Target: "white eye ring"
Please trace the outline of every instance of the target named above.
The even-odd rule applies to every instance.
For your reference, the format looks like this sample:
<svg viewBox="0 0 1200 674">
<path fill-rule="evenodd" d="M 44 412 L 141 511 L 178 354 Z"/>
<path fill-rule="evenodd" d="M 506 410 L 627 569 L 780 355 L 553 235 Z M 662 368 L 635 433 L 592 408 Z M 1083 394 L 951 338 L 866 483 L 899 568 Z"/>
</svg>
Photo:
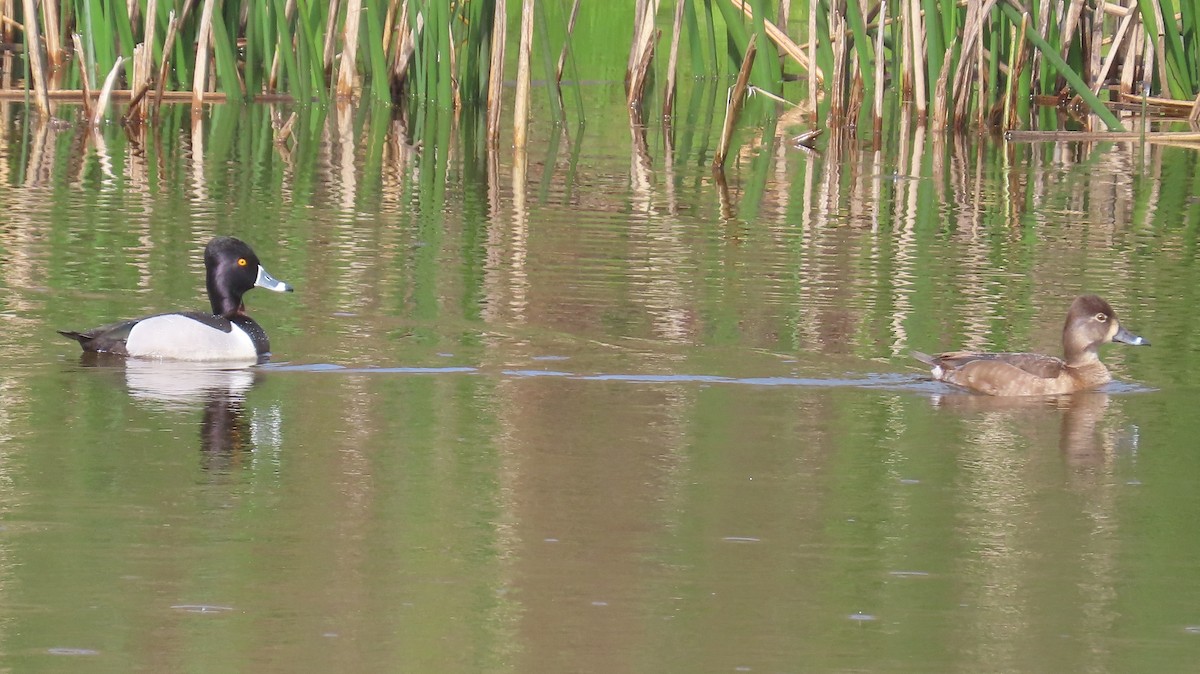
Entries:
<svg viewBox="0 0 1200 674">
<path fill-rule="evenodd" d="M 1097 313 L 1094 318 L 1098 321 L 1103 322 L 1107 321 L 1107 317 L 1106 314 L 1102 313 Z"/>
</svg>

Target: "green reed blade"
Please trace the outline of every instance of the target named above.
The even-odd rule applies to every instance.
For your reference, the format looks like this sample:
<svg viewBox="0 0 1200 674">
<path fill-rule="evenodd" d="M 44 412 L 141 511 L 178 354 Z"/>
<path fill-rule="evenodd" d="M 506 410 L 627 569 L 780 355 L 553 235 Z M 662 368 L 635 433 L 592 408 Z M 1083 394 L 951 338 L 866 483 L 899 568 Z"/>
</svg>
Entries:
<svg viewBox="0 0 1200 674">
<path fill-rule="evenodd" d="M 105 15 L 104 9 L 105 5 L 101 0 L 88 0 L 84 6 L 84 25 L 82 35 L 86 49 L 90 51 L 88 62 L 90 68 L 89 77 L 92 82 L 100 82 L 99 73 L 107 73 L 115 61 L 114 44 Z"/>
<path fill-rule="evenodd" d="M 296 15 L 299 31 L 296 35 L 298 75 L 307 79 L 307 89 L 310 98 L 314 98 L 322 105 L 327 105 L 329 95 L 325 83 L 324 65 L 322 59 L 323 25 L 312 9 L 304 7 L 303 3 L 298 3 Z"/>
<path fill-rule="evenodd" d="M 309 79 L 300 77 L 298 57 L 295 50 L 292 46 L 292 37 L 288 26 L 285 7 L 287 0 L 273 0 L 271 8 L 271 15 L 276 27 L 275 32 L 274 50 L 278 52 L 282 67 L 282 74 L 277 85 L 280 91 L 290 91 L 300 101 L 308 101 L 311 97 L 311 92 L 308 87 Z"/>
<path fill-rule="evenodd" d="M 1166 48 L 1169 56 L 1168 61 L 1168 74 L 1175 79 L 1173 92 L 1176 97 L 1185 98 L 1190 98 L 1195 91 L 1190 73 L 1191 68 L 1188 64 L 1187 56 L 1179 26 L 1174 17 L 1176 13 L 1174 0 L 1158 0 L 1163 19 Z M 1187 4 L 1187 0 L 1182 0 L 1181 4 Z"/>
<path fill-rule="evenodd" d="M 936 82 L 941 72 L 946 55 L 945 44 L 941 27 L 941 18 L 939 12 L 939 4 L 937 0 L 921 0 L 925 15 L 926 39 L 926 52 L 924 56 L 927 66 L 927 73 L 926 77 L 929 102 L 932 106 Z M 828 68 L 825 72 L 831 72 Z M 826 64 L 822 64 L 823 69 Z"/>
<path fill-rule="evenodd" d="M 547 16 L 545 8 L 547 3 L 542 2 L 537 4 L 535 18 L 535 29 L 537 33 L 536 44 L 541 44 L 541 48 L 534 50 L 540 57 L 542 63 L 544 80 L 549 88 L 556 82 L 556 65 L 552 56 L 558 50 L 551 50 Z M 551 111 L 554 120 L 559 123 L 566 124 L 566 119 L 560 96 L 556 94 L 549 96 Z"/>
<path fill-rule="evenodd" d="M 754 31 L 757 36 L 756 41 L 757 55 L 753 67 L 756 72 L 759 86 L 768 91 L 775 93 L 781 92 L 783 78 L 781 61 L 775 43 L 768 37 L 765 25 L 766 16 L 771 15 L 773 3 L 769 0 L 755 0 L 753 4 L 753 17 Z"/>
<path fill-rule="evenodd" d="M 213 16 L 212 35 L 218 78 L 220 87 L 229 102 L 240 103 L 244 100 L 241 79 L 238 71 L 237 58 L 225 23 L 222 16 Z"/>
<path fill-rule="evenodd" d="M 697 5 L 697 11 L 702 11 L 705 21 L 705 32 L 711 58 L 709 76 L 717 76 L 720 71 L 714 19 L 713 14 L 712 0 L 704 0 L 704 5 L 702 9 Z"/>
<path fill-rule="evenodd" d="M 361 30 L 360 47 L 366 45 L 368 52 L 369 76 L 372 98 L 380 102 L 391 102 L 391 96 L 386 57 L 384 51 L 384 40 L 382 20 L 380 14 L 381 8 L 373 3 L 366 3 L 363 9 L 366 19 Z M 385 5 L 382 9 L 387 10 Z"/>
<path fill-rule="evenodd" d="M 685 22 L 683 31 L 686 38 L 689 51 L 691 73 L 693 77 L 701 76 L 704 72 L 704 51 L 702 37 L 696 12 L 698 11 L 696 3 L 692 0 L 678 0 L 690 6 L 685 6 L 684 13 Z"/>
<path fill-rule="evenodd" d="M 873 45 L 867 32 L 865 21 L 861 8 L 857 0 L 847 0 L 845 6 L 845 16 L 854 38 L 854 47 L 858 60 L 859 71 L 864 74 L 863 81 L 869 98 L 874 89 L 874 82 L 872 77 L 865 76 L 874 70 L 874 62 Z"/>
</svg>

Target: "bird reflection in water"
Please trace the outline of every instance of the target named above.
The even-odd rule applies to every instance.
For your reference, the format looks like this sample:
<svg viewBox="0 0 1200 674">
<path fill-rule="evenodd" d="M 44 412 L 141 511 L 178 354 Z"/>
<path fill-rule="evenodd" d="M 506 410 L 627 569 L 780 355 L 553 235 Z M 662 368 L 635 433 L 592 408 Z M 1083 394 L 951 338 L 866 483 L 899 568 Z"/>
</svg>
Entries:
<svg viewBox="0 0 1200 674">
<path fill-rule="evenodd" d="M 132 398 L 169 411 L 184 411 L 203 410 L 200 428 L 200 452 L 202 468 L 215 474 L 227 474 L 254 452 L 253 432 L 244 407 L 246 393 L 257 383 L 261 375 L 254 363 L 200 363 L 133 359 L 109 356 L 105 354 L 85 353 L 80 363 L 88 367 L 107 367 L 124 369 L 125 383 Z"/>
<path fill-rule="evenodd" d="M 1062 417 L 1058 428 L 1058 445 L 1064 458 L 1071 466 L 1084 467 L 1101 465 L 1117 452 L 1117 435 L 1106 431 L 1102 422 L 1111 414 L 1109 394 L 1102 392 L 1082 392 L 1073 394 L 1055 396 L 1001 397 L 984 396 L 965 393 L 933 396 L 933 406 L 962 413 L 978 413 L 985 416 L 1002 418 L 1032 440 L 1036 440 L 1049 415 L 1058 414 Z M 1136 433 L 1129 437 L 1136 444 Z"/>
</svg>

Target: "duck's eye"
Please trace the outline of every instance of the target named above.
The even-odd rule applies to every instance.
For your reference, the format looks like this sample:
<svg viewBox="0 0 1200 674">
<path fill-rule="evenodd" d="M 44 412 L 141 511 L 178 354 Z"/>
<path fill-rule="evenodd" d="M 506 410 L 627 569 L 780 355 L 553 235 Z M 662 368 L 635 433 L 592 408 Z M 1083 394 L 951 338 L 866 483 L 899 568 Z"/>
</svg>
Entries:
<svg viewBox="0 0 1200 674">
<path fill-rule="evenodd" d="M 1106 322 L 1108 318 L 1106 314 L 1102 313 L 1098 313 L 1094 316 L 1096 320 L 1102 322 Z"/>
<path fill-rule="evenodd" d="M 247 266 L 248 262 L 245 258 L 239 258 L 237 261 L 238 266 L 243 267 Z"/>
</svg>

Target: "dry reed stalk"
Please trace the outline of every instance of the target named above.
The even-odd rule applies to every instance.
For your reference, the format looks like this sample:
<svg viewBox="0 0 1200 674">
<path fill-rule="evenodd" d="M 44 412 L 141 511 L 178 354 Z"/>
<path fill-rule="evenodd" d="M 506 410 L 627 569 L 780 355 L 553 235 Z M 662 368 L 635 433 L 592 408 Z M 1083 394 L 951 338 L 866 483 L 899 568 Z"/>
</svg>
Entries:
<svg viewBox="0 0 1200 674">
<path fill-rule="evenodd" d="M 831 75 L 831 83 L 830 94 L 831 98 L 830 117 L 834 122 L 844 118 L 846 107 L 845 92 L 847 41 L 842 32 L 845 21 L 843 16 L 837 11 L 829 11 L 828 16 L 828 24 L 833 61 L 833 71 Z"/>
<path fill-rule="evenodd" d="M 88 73 L 88 67 L 85 61 L 85 53 L 83 49 L 81 36 L 77 33 L 73 33 L 72 38 L 75 54 L 78 61 L 82 91 L 83 93 L 82 100 L 83 114 L 86 119 L 91 119 L 92 115 L 92 106 L 90 80 Z"/>
<path fill-rule="evenodd" d="M 1103 24 L 1105 16 L 1103 10 L 1104 0 L 1100 0 L 1098 6 L 1093 9 L 1090 20 L 1090 47 L 1086 65 L 1086 73 L 1082 73 L 1085 83 L 1089 75 L 1093 78 L 1098 91 L 1099 87 L 1103 82 L 1102 78 L 1097 77 L 1102 67 L 1101 49 L 1103 40 Z M 1095 115 L 1091 115 L 1088 119 L 1098 119 Z M 1115 52 L 1116 45 L 1109 48 Z"/>
<path fill-rule="evenodd" d="M 988 15 L 995 4 L 995 0 L 985 0 L 982 6 L 975 3 L 969 4 L 963 35 L 962 56 L 953 82 L 954 112 L 952 122 L 957 126 L 963 125 L 969 112 L 971 89 L 969 85 L 972 69 L 976 70 L 975 77 L 979 84 L 979 106 L 981 110 L 984 106 L 984 59 L 982 51 L 982 32 Z M 974 59 L 967 56 L 972 51 L 975 55 Z"/>
<path fill-rule="evenodd" d="M 865 94 L 865 88 L 864 79 L 861 70 L 861 63 L 856 59 L 850 63 L 851 74 L 850 81 L 849 98 L 847 106 L 846 124 L 851 127 L 857 127 Z"/>
<path fill-rule="evenodd" d="M 752 34 L 747 44 L 747 48 L 734 86 L 728 94 L 725 119 L 723 125 L 718 147 L 713 162 L 713 169 L 723 168 L 727 155 L 734 127 L 742 106 L 742 102 L 746 92 L 756 52 L 756 34 Z"/>
<path fill-rule="evenodd" d="M 1022 20 L 1019 28 L 1014 28 L 1012 54 L 1009 70 L 1008 79 L 1011 84 L 1009 94 L 1006 98 L 1005 128 L 1011 128 L 1018 126 L 1017 111 L 1020 93 L 1019 82 L 1026 60 L 1026 32 L 1028 28 L 1029 17 L 1028 13 L 1022 13 Z"/>
<path fill-rule="evenodd" d="M 815 59 L 811 59 L 805 54 L 803 49 L 789 38 L 785 32 L 769 20 L 764 19 L 764 26 L 767 36 L 777 47 L 783 51 L 807 71 L 815 72 L 816 77 L 823 85 L 824 75 L 815 64 Z M 747 0 L 727 0 L 734 6 L 741 11 L 753 22 L 754 17 L 752 8 Z M 816 34 L 810 34 L 810 44 L 813 40 Z"/>
<path fill-rule="evenodd" d="M 23 6 L 24 16 L 34 20 L 27 20 L 25 27 L 26 31 L 25 40 L 27 49 L 29 54 L 31 75 L 34 81 L 35 98 L 39 112 L 45 117 L 49 119 L 50 113 L 49 99 L 47 93 L 47 75 L 42 53 L 38 26 L 35 0 L 23 0 Z"/>
<path fill-rule="evenodd" d="M 561 83 L 565 66 L 565 62 L 576 22 L 580 5 L 580 0 L 574 0 L 567 27 L 566 35 L 556 66 L 556 82 Z"/>
<path fill-rule="evenodd" d="M 100 91 L 91 121 L 92 126 L 99 126 L 102 121 L 112 94 L 117 75 L 124 60 L 124 57 L 117 57 L 115 63 L 107 76 L 103 85 Z"/>
<path fill-rule="evenodd" d="M 207 80 L 209 60 L 209 44 L 211 40 L 212 28 L 212 20 L 215 4 L 215 0 L 204 0 L 201 16 L 201 20 L 197 40 L 197 48 L 192 91 L 194 105 L 199 105 L 203 103 Z"/>
<path fill-rule="evenodd" d="M 878 143 L 882 131 L 883 113 L 884 70 L 883 45 L 884 30 L 883 26 L 887 17 L 887 1 L 883 0 L 880 5 L 880 25 L 877 29 L 875 49 L 874 99 L 873 104 L 873 127 L 875 142 Z"/>
<path fill-rule="evenodd" d="M 913 91 L 912 63 L 913 59 L 911 32 L 913 28 L 913 24 L 910 14 L 910 0 L 900 0 L 900 9 L 899 20 L 901 24 L 901 42 L 899 46 L 900 64 L 900 74 L 899 89 L 901 101 L 911 100 Z"/>
<path fill-rule="evenodd" d="M 487 138 L 489 146 L 496 147 L 498 140 L 501 115 L 504 75 L 504 58 L 506 43 L 506 0 L 496 0 L 494 9 L 487 99 Z"/>
<path fill-rule="evenodd" d="M 329 8 L 322 55 L 323 72 L 328 73 L 332 72 L 333 60 L 335 55 L 337 30 L 341 4 L 341 0 L 329 0 Z M 347 22 L 350 21 L 350 12 L 361 13 L 361 3 L 351 2 L 347 9 Z M 337 91 L 341 91 L 340 77 Z"/>
<path fill-rule="evenodd" d="M 679 41 L 682 27 L 683 11 L 685 3 L 683 0 L 676 0 L 676 5 L 674 17 L 671 43 L 669 52 L 666 89 L 664 93 L 663 110 L 662 114 L 664 118 L 669 118 L 672 112 L 676 91 L 676 77 Z M 578 0 L 576 0 L 576 8 L 578 5 Z"/>
<path fill-rule="evenodd" d="M 356 60 L 362 6 L 361 2 L 350 2 L 346 9 L 343 33 L 343 46 L 336 88 L 337 97 L 348 101 L 354 98 L 356 75 L 357 75 Z M 336 11 L 331 9 L 331 17 L 336 17 Z"/>
<path fill-rule="evenodd" d="M 1039 0 L 1038 21 L 1038 34 L 1043 40 L 1047 40 L 1049 31 L 1050 0 Z M 1031 75 L 1031 91 L 1040 91 L 1040 76 L 1042 55 L 1040 50 L 1035 49 L 1032 54 Z"/>
<path fill-rule="evenodd" d="M 23 32 L 25 29 L 10 18 L 15 15 L 15 0 L 2 0 L 0 3 L 0 17 L 4 18 L 0 25 L 0 35 L 5 43 L 15 43 L 15 36 L 17 28 Z"/>
<path fill-rule="evenodd" d="M 808 33 L 810 37 L 807 47 L 807 55 L 810 63 L 815 62 L 815 50 L 817 30 L 817 13 L 818 3 L 810 0 L 809 4 L 808 25 Z M 818 82 L 815 69 L 808 69 L 807 73 L 808 85 L 808 93 L 810 112 L 810 120 L 815 123 L 817 118 L 818 110 Z"/>
<path fill-rule="evenodd" d="M 155 20 L 157 0 L 148 0 L 143 31 L 143 43 L 136 47 L 133 62 L 133 75 L 129 87 L 136 92 L 130 104 L 125 117 L 126 121 L 146 119 L 148 106 L 142 100 L 152 84 L 151 72 L 152 68 L 152 47 L 154 41 L 156 26 Z"/>
<path fill-rule="evenodd" d="M 659 5 L 659 0 L 648 0 L 639 6 L 641 22 L 635 26 L 634 44 L 636 48 L 634 54 L 634 59 L 630 62 L 626 77 L 628 89 L 627 96 L 627 104 L 633 107 L 641 101 L 648 78 L 649 67 L 653 59 L 654 49 L 660 32 L 655 29 L 654 23 Z"/>
<path fill-rule="evenodd" d="M 411 58 L 414 51 L 415 36 L 423 24 L 422 16 L 418 13 L 417 22 L 417 30 L 410 29 L 408 17 L 408 0 L 403 0 L 396 29 L 399 42 L 391 66 L 391 80 L 393 89 L 399 91 L 404 87 Z"/>
<path fill-rule="evenodd" d="M 156 80 L 156 88 L 155 95 L 152 105 L 154 110 L 158 109 L 161 104 L 164 94 L 166 75 L 169 62 L 169 55 L 172 51 L 177 35 L 180 22 L 176 17 L 175 11 L 171 10 L 169 14 L 168 31 L 164 41 L 162 55 Z M 191 5 L 190 1 L 184 7 L 185 13 Z"/>
<path fill-rule="evenodd" d="M 1136 93 L 1140 96 L 1148 96 L 1151 89 L 1155 59 L 1155 55 L 1157 50 L 1158 42 L 1149 32 L 1147 28 L 1144 43 L 1142 77 L 1139 87 Z"/>
<path fill-rule="evenodd" d="M 629 85 L 635 64 L 639 58 L 640 53 L 639 44 L 637 37 L 640 33 L 649 0 L 636 0 L 634 8 L 634 19 L 633 26 L 634 38 L 631 42 L 627 60 L 627 67 L 625 81 L 626 86 Z"/>
<path fill-rule="evenodd" d="M 1096 74 L 1092 87 L 1093 93 L 1098 94 L 1106 79 L 1117 56 L 1122 53 L 1123 44 L 1129 28 L 1137 14 L 1130 12 L 1121 19 L 1110 46 L 1109 52 Z M 1099 40 L 1093 40 L 1096 44 L 1095 49 L 1099 50 Z M 1097 24 L 1103 25 L 1101 21 L 1097 19 Z"/>
<path fill-rule="evenodd" d="M 928 101 L 926 77 L 926 64 L 923 56 L 925 52 L 923 43 L 926 29 L 922 12 L 919 4 L 920 0 L 910 0 L 909 10 L 912 21 L 910 32 L 913 70 L 914 92 L 917 104 L 918 120 L 919 125 L 927 119 L 927 109 Z"/>
<path fill-rule="evenodd" d="M 932 119 L 933 129 L 939 131 L 947 129 L 949 110 L 949 103 L 947 99 L 947 90 L 951 63 L 951 59 L 946 59 L 936 82 L 934 93 L 934 109 L 932 113 Z M 957 41 L 957 36 L 951 40 L 947 48 L 947 53 L 952 52 Z"/>
<path fill-rule="evenodd" d="M 383 36 L 385 55 L 385 60 L 390 60 L 394 55 L 394 50 L 399 48 L 399 42 L 396 36 L 398 33 L 394 31 L 394 27 L 396 20 L 396 13 L 400 6 L 398 0 L 390 0 L 385 13 L 382 36 Z"/>
<path fill-rule="evenodd" d="M 1131 24 L 1134 28 L 1130 38 L 1126 43 L 1122 60 L 1119 93 L 1132 93 L 1135 70 L 1141 49 L 1141 42 L 1144 38 L 1144 33 L 1138 20 L 1139 12 L 1132 12 L 1133 19 Z"/>
<path fill-rule="evenodd" d="M 65 60 L 59 28 L 60 23 L 57 2 L 53 1 L 41 2 L 43 12 L 42 16 L 44 24 L 44 36 L 48 65 L 48 72 L 51 78 L 58 80 L 57 73 L 59 68 Z"/>
<path fill-rule="evenodd" d="M 1070 3 L 1064 16 L 1060 28 L 1059 35 L 1073 37 L 1079 25 L 1084 2 L 1084 0 L 1070 0 Z M 1068 57 L 1068 55 L 1073 39 L 1071 40 L 1063 40 L 1059 54 L 1065 61 Z"/>
<path fill-rule="evenodd" d="M 532 47 L 535 0 L 522 0 L 521 29 L 518 57 L 518 67 L 514 105 L 514 146 L 523 153 L 527 143 L 527 133 L 530 110 L 530 60 Z"/>
</svg>

